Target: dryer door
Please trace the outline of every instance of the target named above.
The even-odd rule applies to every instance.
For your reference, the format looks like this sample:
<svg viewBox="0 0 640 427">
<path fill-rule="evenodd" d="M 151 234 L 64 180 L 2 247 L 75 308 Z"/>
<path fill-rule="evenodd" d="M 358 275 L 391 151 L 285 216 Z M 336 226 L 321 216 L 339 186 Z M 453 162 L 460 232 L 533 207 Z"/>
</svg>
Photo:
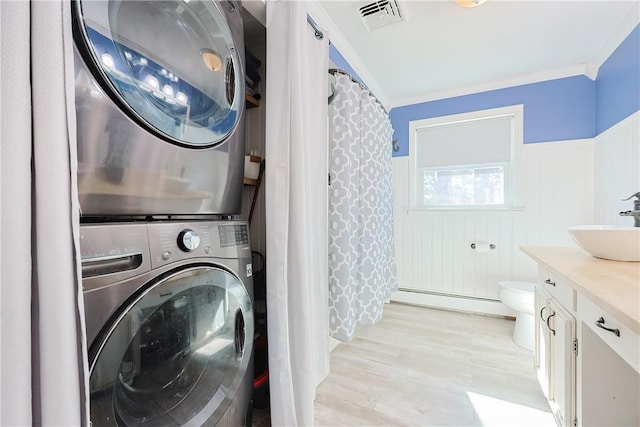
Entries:
<svg viewBox="0 0 640 427">
<path fill-rule="evenodd" d="M 95 77 L 107 94 L 134 120 L 154 134 L 178 145 L 194 147 L 212 147 L 226 140 L 239 122 L 244 104 L 244 71 L 235 40 L 219 3 L 212 1 L 84 0 L 77 3 L 75 8 L 76 40 L 84 59 L 93 71 Z M 110 123 L 116 129 L 119 123 Z"/>
<path fill-rule="evenodd" d="M 90 351 L 91 422 L 95 426 L 127 426 L 150 425 L 154 426 L 215 425 L 223 416 L 240 387 L 244 384 L 251 357 L 254 328 L 253 312 L 249 295 L 239 279 L 225 270 L 212 266 L 193 266 L 159 279 L 129 303 L 105 329 Z"/>
</svg>

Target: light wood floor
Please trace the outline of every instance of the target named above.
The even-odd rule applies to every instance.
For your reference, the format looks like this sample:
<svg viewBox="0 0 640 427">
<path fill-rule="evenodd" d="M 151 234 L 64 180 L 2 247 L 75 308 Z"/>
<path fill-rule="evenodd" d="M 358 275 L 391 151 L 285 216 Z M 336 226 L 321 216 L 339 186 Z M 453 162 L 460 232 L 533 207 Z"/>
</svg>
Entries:
<svg viewBox="0 0 640 427">
<path fill-rule="evenodd" d="M 355 339 L 350 343 L 341 343 L 331 354 L 331 373 L 318 389 L 315 405 L 316 426 L 403 426 L 408 425 L 431 426 L 486 426 L 493 425 L 516 426 L 555 426 L 549 407 L 535 378 L 532 353 L 517 346 L 511 339 L 514 322 L 511 320 L 430 309 L 392 303 L 386 305 L 382 322 L 373 326 L 358 326 Z"/>
</svg>

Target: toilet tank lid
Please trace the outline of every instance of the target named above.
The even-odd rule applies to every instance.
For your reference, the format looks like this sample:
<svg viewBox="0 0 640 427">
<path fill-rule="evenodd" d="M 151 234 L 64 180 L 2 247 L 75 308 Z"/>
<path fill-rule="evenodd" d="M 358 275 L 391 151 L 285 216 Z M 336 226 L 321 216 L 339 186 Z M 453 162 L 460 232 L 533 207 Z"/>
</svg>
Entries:
<svg viewBox="0 0 640 427">
<path fill-rule="evenodd" d="M 533 293 L 535 288 L 535 283 L 531 282 L 517 281 L 499 281 L 498 284 L 503 287 Z"/>
</svg>

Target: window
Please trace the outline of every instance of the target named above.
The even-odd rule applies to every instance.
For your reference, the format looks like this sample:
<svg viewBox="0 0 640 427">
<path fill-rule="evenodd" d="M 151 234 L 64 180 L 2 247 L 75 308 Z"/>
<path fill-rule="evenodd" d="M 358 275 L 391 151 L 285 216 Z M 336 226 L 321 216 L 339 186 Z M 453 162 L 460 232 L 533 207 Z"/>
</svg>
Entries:
<svg viewBox="0 0 640 427">
<path fill-rule="evenodd" d="M 518 157 L 517 153 L 522 143 L 522 105 L 410 122 L 410 190 L 416 207 L 467 208 L 509 208 L 515 206 L 515 165 Z"/>
</svg>

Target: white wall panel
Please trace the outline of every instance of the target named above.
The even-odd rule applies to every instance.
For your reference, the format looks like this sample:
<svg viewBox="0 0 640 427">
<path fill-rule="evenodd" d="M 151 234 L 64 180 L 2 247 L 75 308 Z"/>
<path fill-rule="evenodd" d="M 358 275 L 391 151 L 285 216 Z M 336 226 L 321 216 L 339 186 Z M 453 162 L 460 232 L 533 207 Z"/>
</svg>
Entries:
<svg viewBox="0 0 640 427">
<path fill-rule="evenodd" d="M 425 291 L 497 299 L 497 280 L 507 279 L 511 277 L 511 261 L 514 248 L 512 236 L 514 217 L 522 213 L 515 211 L 488 211 L 478 212 L 446 210 L 409 210 L 405 219 L 400 215 L 399 229 L 405 228 L 403 236 L 408 236 L 412 242 L 408 245 L 401 243 L 401 238 L 395 239 L 403 258 L 399 265 L 401 272 L 400 287 Z M 495 249 L 482 253 L 470 247 L 473 242 L 479 243 L 495 244 Z"/>
<path fill-rule="evenodd" d="M 406 274 L 410 271 L 409 265 L 405 265 L 406 258 L 405 253 L 407 250 L 407 237 L 405 234 L 410 229 L 407 225 L 408 218 L 407 213 L 402 207 L 407 205 L 408 187 L 406 184 L 408 181 L 408 157 L 401 157 L 399 158 L 394 158 L 392 162 L 393 196 L 393 210 L 396 261 L 397 265 L 398 281 L 400 285 L 408 281 Z"/>
<path fill-rule="evenodd" d="M 409 206 L 409 157 L 394 158 L 394 211 L 399 280 L 400 289 L 417 292 L 414 299 L 406 291 L 396 295 L 395 299 L 420 304 L 428 298 L 423 294 L 428 293 L 499 300 L 497 281 L 502 280 L 535 280 L 537 272 L 536 264 L 518 250 L 522 245 L 574 246 L 566 230 L 571 225 L 592 223 L 594 219 L 593 205 L 594 197 L 594 141 L 589 139 L 525 145 L 522 152 L 523 177 L 520 200 L 525 203 L 520 210 L 455 210 L 417 209 Z M 471 242 L 495 244 L 495 249 L 484 253 L 471 249 Z M 478 311 L 486 311 L 488 304 L 477 302 Z M 466 301 L 463 308 L 468 310 L 474 304 Z M 435 300 L 442 301 L 440 297 L 430 299 L 432 306 Z"/>
<path fill-rule="evenodd" d="M 525 208 L 527 213 L 526 244 L 537 245 L 553 245 L 564 246 L 574 244 L 567 232 L 568 226 L 593 223 L 593 200 L 594 174 L 593 139 L 564 142 L 530 144 L 525 146 L 527 199 Z"/>
<path fill-rule="evenodd" d="M 620 201 L 630 195 L 640 191 L 640 111 L 636 113 L 604 132 L 595 138 L 595 220 L 596 224 L 603 224 L 633 226 L 633 218 L 619 216 L 619 212 L 633 209 L 632 201 Z"/>
</svg>

